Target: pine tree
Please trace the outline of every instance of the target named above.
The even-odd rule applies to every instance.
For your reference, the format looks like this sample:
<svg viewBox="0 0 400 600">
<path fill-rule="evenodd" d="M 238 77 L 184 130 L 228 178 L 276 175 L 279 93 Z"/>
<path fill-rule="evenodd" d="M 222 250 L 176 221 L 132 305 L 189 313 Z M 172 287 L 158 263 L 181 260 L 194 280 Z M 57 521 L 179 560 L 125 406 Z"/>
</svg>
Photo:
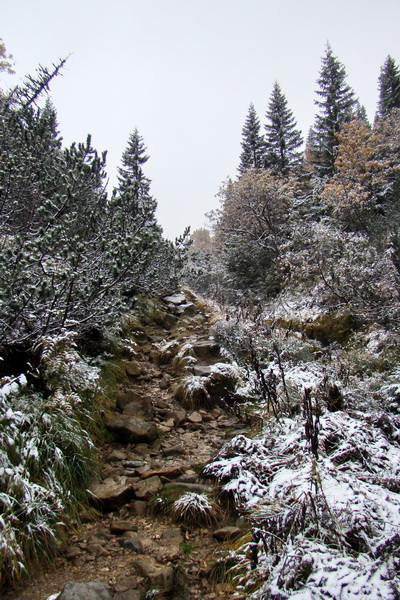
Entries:
<svg viewBox="0 0 400 600">
<path fill-rule="evenodd" d="M 379 78 L 379 91 L 378 114 L 380 117 L 384 117 L 392 108 L 400 108 L 400 73 L 399 68 L 392 57 L 388 56 L 383 66 L 382 66 Z"/>
<path fill-rule="evenodd" d="M 282 92 L 278 82 L 275 82 L 266 116 L 269 121 L 265 126 L 267 148 L 266 165 L 279 172 L 285 174 L 292 168 L 299 165 L 301 158 L 301 153 L 299 149 L 303 142 L 300 131 L 296 127 L 296 122 L 292 112 L 288 107 L 286 97 Z"/>
<path fill-rule="evenodd" d="M 336 137 L 343 124 L 351 118 L 357 102 L 353 91 L 346 82 L 347 75 L 344 66 L 333 54 L 329 43 L 322 59 L 322 65 L 318 82 L 319 88 L 316 92 L 320 99 L 314 102 L 320 109 L 320 113 L 316 115 L 314 129 L 316 146 L 314 150 L 316 158 L 316 168 L 319 174 L 331 176 L 334 172 L 334 164 L 338 142 Z"/>
<path fill-rule="evenodd" d="M 119 192 L 123 194 L 127 192 L 132 196 L 132 201 L 140 204 L 149 200 L 151 181 L 144 175 L 143 166 L 149 158 L 146 154 L 146 149 L 142 137 L 139 133 L 138 129 L 135 129 L 129 138 L 128 144 L 122 156 L 122 167 L 118 167 Z"/>
<path fill-rule="evenodd" d="M 263 137 L 260 133 L 260 122 L 255 110 L 254 106 L 251 102 L 248 112 L 245 123 L 242 130 L 242 140 L 241 144 L 242 148 L 242 152 L 240 156 L 240 163 L 238 170 L 241 175 L 248 169 L 263 168 L 265 161 L 265 142 Z"/>
</svg>

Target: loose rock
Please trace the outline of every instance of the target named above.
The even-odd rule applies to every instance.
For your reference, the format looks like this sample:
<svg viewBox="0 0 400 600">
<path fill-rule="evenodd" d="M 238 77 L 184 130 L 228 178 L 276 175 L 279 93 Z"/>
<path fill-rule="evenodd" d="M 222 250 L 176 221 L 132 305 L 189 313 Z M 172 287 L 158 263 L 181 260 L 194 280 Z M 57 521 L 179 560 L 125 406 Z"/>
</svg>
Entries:
<svg viewBox="0 0 400 600">
<path fill-rule="evenodd" d="M 137 498 L 142 499 L 147 499 L 161 491 L 163 487 L 163 484 L 158 476 L 153 476 L 136 484 L 135 483 L 133 487 Z"/>
<path fill-rule="evenodd" d="M 150 557 L 145 557 L 137 558 L 133 564 L 139 574 L 147 579 L 150 588 L 154 587 L 166 592 L 172 588 L 174 577 L 174 569 L 169 566 L 162 566 L 156 563 L 156 561 Z"/>
<path fill-rule="evenodd" d="M 67 582 L 57 600 L 112 600 L 112 594 L 110 588 L 102 582 L 77 583 Z"/>
<path fill-rule="evenodd" d="M 158 430 L 156 426 L 153 422 L 148 422 L 130 415 L 121 414 L 115 417 L 107 422 L 106 426 L 115 436 L 119 441 L 124 442 L 138 443 L 142 442 L 146 443 L 150 443 L 158 437 Z"/>
</svg>

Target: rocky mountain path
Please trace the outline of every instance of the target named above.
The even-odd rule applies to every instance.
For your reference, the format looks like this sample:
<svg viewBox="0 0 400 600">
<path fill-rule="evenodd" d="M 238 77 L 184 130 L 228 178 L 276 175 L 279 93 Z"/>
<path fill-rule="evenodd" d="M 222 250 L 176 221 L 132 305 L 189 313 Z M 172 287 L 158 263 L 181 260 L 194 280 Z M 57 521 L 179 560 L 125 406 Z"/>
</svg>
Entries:
<svg viewBox="0 0 400 600">
<path fill-rule="evenodd" d="M 27 585 L 5 595 L 4 600 L 43 600 L 61 591 L 60 600 L 135 600 L 172 598 L 218 600 L 243 598 L 230 583 L 217 578 L 215 565 L 218 559 L 238 538 L 246 534 L 246 526 L 237 515 L 233 516 L 219 501 L 218 490 L 213 483 L 200 477 L 202 468 L 228 439 L 245 429 L 244 425 L 218 401 L 214 390 L 221 389 L 221 380 L 213 388 L 214 396 L 206 391 L 214 365 L 224 360 L 220 355 L 218 346 L 210 339 L 210 326 L 213 316 L 203 310 L 193 296 L 178 294 L 165 298 L 155 321 L 138 325 L 136 332 L 139 336 L 133 357 L 123 362 L 124 376 L 115 393 L 115 410 L 104 418 L 109 437 L 98 449 L 101 467 L 100 474 L 91 486 L 90 497 L 94 509 L 81 514 L 82 524 L 67 537 L 52 565 L 44 565 Z M 180 520 L 171 514 L 171 507 L 184 494 L 198 494 L 192 498 L 207 497 L 212 508 L 209 518 L 196 520 L 196 516 Z M 198 383 L 196 393 L 185 393 L 184 383 L 191 374 Z"/>
</svg>

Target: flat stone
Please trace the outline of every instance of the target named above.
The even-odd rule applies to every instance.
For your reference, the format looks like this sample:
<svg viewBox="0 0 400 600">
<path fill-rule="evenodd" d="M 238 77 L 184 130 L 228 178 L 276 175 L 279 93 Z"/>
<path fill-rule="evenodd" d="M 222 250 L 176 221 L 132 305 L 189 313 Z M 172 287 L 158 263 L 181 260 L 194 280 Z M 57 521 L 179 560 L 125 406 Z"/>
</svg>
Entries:
<svg viewBox="0 0 400 600">
<path fill-rule="evenodd" d="M 174 579 L 174 569 L 169 566 L 160 566 L 152 557 L 144 556 L 146 557 L 141 557 L 134 560 L 133 565 L 139 574 L 146 579 L 150 587 L 157 588 L 162 591 L 167 591 L 172 588 Z"/>
<path fill-rule="evenodd" d="M 198 377 L 207 377 L 211 374 L 212 370 L 212 366 L 196 364 L 192 366 L 190 370 L 191 370 L 192 374 Z"/>
<path fill-rule="evenodd" d="M 158 410 L 160 416 L 161 414 L 165 420 L 173 419 L 174 425 L 178 427 L 186 421 L 186 411 L 182 408 L 172 409 L 168 408 Z"/>
<path fill-rule="evenodd" d="M 127 453 L 123 451 L 115 449 L 116 450 L 113 450 L 110 456 L 110 460 L 120 461 L 121 460 L 126 460 L 127 458 Z"/>
<path fill-rule="evenodd" d="M 135 390 L 131 389 L 125 390 L 120 390 L 117 395 L 116 401 L 116 405 L 118 409 L 123 410 L 125 406 L 133 402 L 138 401 L 143 397 L 143 394 Z"/>
<path fill-rule="evenodd" d="M 168 528 L 163 531 L 162 536 L 163 543 L 164 543 L 169 547 L 180 547 L 181 543 L 183 542 L 183 538 L 181 530 L 176 528 Z"/>
<path fill-rule="evenodd" d="M 138 554 L 142 554 L 144 551 L 144 546 L 142 540 L 136 535 L 131 534 L 130 537 L 125 537 L 118 540 L 119 545 L 124 548 L 128 549 Z"/>
<path fill-rule="evenodd" d="M 167 296 L 163 298 L 164 302 L 175 305 L 177 306 L 181 304 L 186 303 L 186 297 L 182 294 L 177 294 L 173 295 Z"/>
<path fill-rule="evenodd" d="M 199 310 L 194 304 L 190 303 L 184 303 L 186 304 L 181 304 L 177 307 L 176 308 L 174 312 L 178 315 L 181 316 L 185 316 L 189 317 L 194 316 L 200 312 Z"/>
<path fill-rule="evenodd" d="M 145 462 L 141 460 L 127 460 L 122 462 L 123 466 L 127 469 L 135 469 L 146 466 L 145 465 Z"/>
<path fill-rule="evenodd" d="M 149 421 L 153 419 L 154 415 L 152 404 L 150 399 L 146 397 L 142 397 L 140 400 L 136 400 L 126 405 L 123 410 L 123 414 L 131 415 L 140 419 L 147 420 Z"/>
<path fill-rule="evenodd" d="M 197 476 L 195 472 L 191 473 L 184 472 L 180 477 L 179 477 L 177 481 L 183 483 L 196 483 L 197 479 Z"/>
<path fill-rule="evenodd" d="M 130 377 L 135 378 L 143 374 L 143 370 L 142 366 L 138 364 L 139 363 L 133 361 L 133 362 L 128 363 L 125 367 L 125 371 L 129 378 Z"/>
<path fill-rule="evenodd" d="M 138 416 L 145 419 L 151 420 L 153 417 L 153 411 L 151 398 L 133 389 L 119 391 L 117 395 L 116 404 L 117 408 L 121 411 L 124 412 L 128 411 L 128 414 L 135 414 L 135 410 L 139 413 Z"/>
<path fill-rule="evenodd" d="M 112 594 L 110 588 L 105 583 L 96 581 L 98 582 L 80 583 L 67 582 L 57 599 L 58 600 L 112 600 Z"/>
<path fill-rule="evenodd" d="M 213 488 L 211 486 L 195 483 L 188 483 L 179 481 L 175 481 L 177 482 L 165 483 L 162 494 L 173 500 L 180 498 L 183 494 L 187 492 L 202 493 L 204 494 L 211 493 Z"/>
<path fill-rule="evenodd" d="M 106 512 L 111 511 L 122 506 L 131 500 L 135 494 L 132 486 L 120 483 L 111 480 L 100 483 L 94 484 L 89 488 L 90 493 L 89 500 L 96 506 Z"/>
<path fill-rule="evenodd" d="M 202 415 L 198 412 L 192 412 L 187 416 L 187 420 L 191 422 L 192 423 L 201 423 L 203 420 Z"/>
<path fill-rule="evenodd" d="M 199 358 L 212 357 L 218 357 L 220 353 L 220 347 L 217 343 L 212 340 L 201 340 L 196 342 L 192 345 L 195 356 Z"/>
<path fill-rule="evenodd" d="M 138 483 L 133 485 L 136 497 L 140 499 L 147 499 L 156 494 L 163 488 L 163 484 L 158 476 L 152 476 L 145 480 L 141 481 Z"/>
<path fill-rule="evenodd" d="M 183 445 L 177 445 L 173 446 L 167 447 L 162 450 L 163 455 L 167 457 L 170 456 L 180 456 L 184 454 L 185 454 L 185 449 Z"/>
<path fill-rule="evenodd" d="M 130 521 L 124 520 L 119 520 L 117 521 L 113 521 L 110 525 L 110 532 L 113 534 L 120 535 L 126 532 L 137 531 L 137 526 Z"/>
<path fill-rule="evenodd" d="M 129 590 L 137 590 L 139 586 L 138 580 L 136 576 L 129 576 L 122 579 L 120 579 L 115 583 L 114 588 L 115 593 L 127 592 Z"/>
<path fill-rule="evenodd" d="M 65 553 L 65 557 L 70 560 L 74 559 L 79 556 L 82 552 L 82 550 L 80 547 L 76 546 L 70 546 L 66 551 Z"/>
<path fill-rule="evenodd" d="M 228 526 L 214 531 L 212 535 L 215 539 L 219 541 L 223 541 L 232 540 L 238 538 L 242 533 L 241 529 L 238 528 L 233 526 Z"/>
<path fill-rule="evenodd" d="M 152 422 L 146 421 L 130 415 L 122 414 L 111 419 L 106 423 L 106 427 L 113 433 L 117 440 L 126 443 L 150 443 L 158 437 L 159 433 L 156 425 Z"/>
<path fill-rule="evenodd" d="M 92 543 L 87 545 L 87 552 L 88 552 L 94 556 L 97 557 L 105 556 L 109 556 L 109 552 L 100 544 L 102 543 Z"/>
<path fill-rule="evenodd" d="M 179 477 L 183 472 L 183 468 L 179 466 L 173 467 L 165 467 L 157 469 L 151 470 L 142 474 L 140 479 L 147 479 L 154 476 L 164 477 L 168 479 L 175 479 Z"/>
</svg>

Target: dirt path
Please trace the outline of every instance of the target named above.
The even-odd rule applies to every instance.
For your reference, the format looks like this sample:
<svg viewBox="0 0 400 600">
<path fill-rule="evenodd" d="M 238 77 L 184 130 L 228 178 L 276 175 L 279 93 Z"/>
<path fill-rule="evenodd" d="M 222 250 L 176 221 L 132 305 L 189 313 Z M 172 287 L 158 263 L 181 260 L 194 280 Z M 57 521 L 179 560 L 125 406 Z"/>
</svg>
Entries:
<svg viewBox="0 0 400 600">
<path fill-rule="evenodd" d="M 61 591 L 67 582 L 105 582 L 114 600 L 141 600 L 146 598 L 223 599 L 242 597 L 227 583 L 222 583 L 212 577 L 213 566 L 224 548 L 228 548 L 234 538 L 244 534 L 244 525 L 234 517 L 221 516 L 209 526 L 178 522 L 169 514 L 172 502 L 188 492 L 205 495 L 215 503 L 218 490 L 200 476 L 202 468 L 226 441 L 245 426 L 213 402 L 205 409 L 186 400 L 185 407 L 176 400 L 176 388 L 189 371 L 207 378 L 213 364 L 221 360 L 216 346 L 209 339 L 210 318 L 186 300 L 176 296 L 167 303 L 165 317 L 141 342 L 134 359 L 126 362 L 126 378 L 117 395 L 117 407 L 107 424 L 116 440 L 103 443 L 99 450 L 102 465 L 100 477 L 92 486 L 97 514 L 82 515 L 85 522 L 74 534 L 69 535 L 53 563 L 39 570 L 29 584 L 4 596 L 4 600 L 44 600 L 50 595 Z M 127 424 L 136 426 L 135 433 L 126 430 Z M 151 432 L 157 427 L 157 437 Z"/>
</svg>

